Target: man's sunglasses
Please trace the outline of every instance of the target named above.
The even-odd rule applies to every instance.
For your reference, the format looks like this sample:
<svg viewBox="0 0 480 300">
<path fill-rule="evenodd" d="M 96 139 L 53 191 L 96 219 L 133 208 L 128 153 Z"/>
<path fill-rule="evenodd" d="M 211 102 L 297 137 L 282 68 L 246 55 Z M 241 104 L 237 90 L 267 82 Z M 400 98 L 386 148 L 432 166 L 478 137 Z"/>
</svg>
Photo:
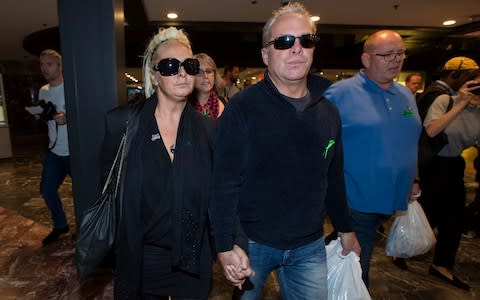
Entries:
<svg viewBox="0 0 480 300">
<path fill-rule="evenodd" d="M 284 35 L 266 43 L 263 48 L 265 48 L 273 44 L 274 48 L 278 50 L 283 50 L 290 49 L 295 43 L 295 39 L 299 39 L 300 43 L 303 48 L 313 48 L 318 41 L 319 39 L 316 35 L 312 34 L 303 34 L 305 35 L 298 36 L 296 37 L 292 35 Z"/>
<path fill-rule="evenodd" d="M 158 71 L 163 76 L 170 76 L 177 75 L 182 65 L 186 73 L 193 76 L 198 74 L 200 69 L 200 65 L 198 59 L 188 58 L 181 62 L 175 58 L 167 58 L 159 61 L 158 64 L 153 66 L 153 70 Z"/>
</svg>

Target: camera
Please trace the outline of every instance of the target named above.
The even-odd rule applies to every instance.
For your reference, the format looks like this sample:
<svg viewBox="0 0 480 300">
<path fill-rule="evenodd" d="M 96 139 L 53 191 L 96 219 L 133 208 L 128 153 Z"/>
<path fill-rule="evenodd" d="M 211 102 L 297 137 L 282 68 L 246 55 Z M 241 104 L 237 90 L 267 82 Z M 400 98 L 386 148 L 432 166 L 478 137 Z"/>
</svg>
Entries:
<svg viewBox="0 0 480 300">
<path fill-rule="evenodd" d="M 476 89 L 470 90 L 471 93 L 475 95 L 480 96 L 480 83 L 473 83 L 475 84 L 471 84 L 467 87 L 470 88 L 468 89 L 476 87 Z"/>
<path fill-rule="evenodd" d="M 56 107 L 52 102 L 43 100 L 39 100 L 38 103 L 39 106 L 43 109 L 41 113 L 40 114 L 40 118 L 45 121 L 53 120 L 54 115 L 57 113 L 56 108 Z"/>
</svg>

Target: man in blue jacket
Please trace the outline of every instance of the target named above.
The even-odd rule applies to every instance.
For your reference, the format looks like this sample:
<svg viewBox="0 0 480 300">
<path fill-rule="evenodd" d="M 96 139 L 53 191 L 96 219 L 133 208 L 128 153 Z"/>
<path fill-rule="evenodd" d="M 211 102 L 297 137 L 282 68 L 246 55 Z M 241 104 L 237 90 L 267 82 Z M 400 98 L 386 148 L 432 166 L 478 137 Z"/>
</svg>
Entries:
<svg viewBox="0 0 480 300">
<path fill-rule="evenodd" d="M 299 2 L 292 2 L 275 11 L 264 27 L 262 57 L 268 68 L 264 80 L 235 95 L 229 103 L 220 121 L 214 163 L 214 194 L 211 206 L 211 219 L 216 250 L 227 279 L 240 289 L 241 299 L 260 299 L 266 277 L 275 270 L 283 299 L 327 299 L 327 276 L 325 246 L 323 236 L 323 226 L 326 213 L 330 216 L 342 239 L 344 254 L 354 251 L 360 255 L 360 249 L 351 225 L 344 184 L 341 124 L 337 109 L 321 95 L 331 83 L 326 79 L 309 75 L 316 40 L 316 25 L 311 21 L 309 12 Z M 243 250 L 234 243 L 239 223 L 248 239 L 248 258 Z"/>
<path fill-rule="evenodd" d="M 398 33 L 386 29 L 373 34 L 366 40 L 361 58 L 364 67 L 356 76 L 333 84 L 324 95 L 338 107 L 342 121 L 345 166 L 344 164 L 348 203 L 352 211 L 353 225 L 362 249 L 360 259 L 363 279 L 368 288 L 370 262 L 376 237 L 376 230 L 394 211 L 407 209 L 408 200 L 413 200 L 419 197 L 418 181 L 414 180 L 416 176 L 418 141 L 421 130 L 420 120 L 413 94 L 404 86 L 393 81 L 399 75 L 406 57 L 404 42 Z"/>
</svg>

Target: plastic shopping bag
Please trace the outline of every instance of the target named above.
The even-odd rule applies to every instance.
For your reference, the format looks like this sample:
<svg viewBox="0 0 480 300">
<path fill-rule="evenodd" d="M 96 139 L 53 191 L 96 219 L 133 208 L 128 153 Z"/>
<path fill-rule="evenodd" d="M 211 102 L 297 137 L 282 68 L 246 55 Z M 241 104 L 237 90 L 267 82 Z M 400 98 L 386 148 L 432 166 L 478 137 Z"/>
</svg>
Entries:
<svg viewBox="0 0 480 300">
<path fill-rule="evenodd" d="M 327 265 L 328 275 L 327 273 L 328 295 L 328 300 L 370 300 L 371 298 L 367 289 L 362 279 L 362 271 L 358 256 L 354 252 L 350 252 L 347 256 L 342 256 L 342 247 L 340 241 L 340 237 L 336 240 L 332 240 L 326 247 Z"/>
<path fill-rule="evenodd" d="M 386 244 L 385 249 L 387 256 L 392 256 L 406 258 L 426 253 L 433 247 L 436 242 L 436 238 L 421 206 L 417 201 L 409 203 L 406 215 L 398 216 L 395 219 L 390 230 Z"/>
</svg>

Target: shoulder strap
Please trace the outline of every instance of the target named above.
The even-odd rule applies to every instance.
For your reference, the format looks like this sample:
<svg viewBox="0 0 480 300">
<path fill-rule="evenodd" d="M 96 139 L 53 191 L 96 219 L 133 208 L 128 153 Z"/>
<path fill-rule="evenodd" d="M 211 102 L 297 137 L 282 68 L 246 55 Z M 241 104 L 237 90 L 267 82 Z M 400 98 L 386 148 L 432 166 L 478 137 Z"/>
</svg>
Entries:
<svg viewBox="0 0 480 300">
<path fill-rule="evenodd" d="M 446 107 L 446 112 L 450 111 L 453 105 L 453 100 L 451 96 L 449 98 L 449 102 L 447 108 Z"/>
</svg>

